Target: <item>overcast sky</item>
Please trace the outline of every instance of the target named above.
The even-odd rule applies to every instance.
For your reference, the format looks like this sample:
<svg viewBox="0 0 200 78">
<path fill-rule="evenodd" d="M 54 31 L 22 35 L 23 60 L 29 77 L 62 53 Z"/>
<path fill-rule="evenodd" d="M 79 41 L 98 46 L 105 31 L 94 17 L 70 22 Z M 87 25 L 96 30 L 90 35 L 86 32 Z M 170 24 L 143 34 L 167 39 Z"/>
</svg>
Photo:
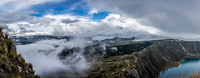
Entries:
<svg viewBox="0 0 200 78">
<path fill-rule="evenodd" d="M 7 32 L 12 35 L 45 35 L 80 36 L 87 36 L 98 38 L 105 37 L 120 36 L 127 37 L 143 35 L 158 35 L 174 37 L 196 38 L 200 38 L 200 21 L 200 0 L 27 0 L 3 0 L 0 4 L 0 26 L 6 29 L 6 33 Z"/>
</svg>

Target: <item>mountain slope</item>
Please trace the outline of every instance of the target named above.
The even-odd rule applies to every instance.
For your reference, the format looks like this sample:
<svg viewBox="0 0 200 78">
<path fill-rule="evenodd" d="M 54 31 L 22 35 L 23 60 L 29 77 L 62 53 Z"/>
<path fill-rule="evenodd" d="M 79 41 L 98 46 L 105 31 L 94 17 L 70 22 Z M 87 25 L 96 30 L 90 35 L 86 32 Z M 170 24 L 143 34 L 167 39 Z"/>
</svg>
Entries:
<svg viewBox="0 0 200 78">
<path fill-rule="evenodd" d="M 3 34 L 1 27 L 0 30 L 0 78 L 37 78 L 40 76 L 36 76 L 35 77 L 34 72 L 32 68 L 32 65 L 28 63 L 25 63 L 25 61 L 20 54 L 17 54 L 15 45 L 13 43 L 11 39 L 10 38 L 9 39 L 7 34 Z"/>
<path fill-rule="evenodd" d="M 138 77 L 145 78 L 153 78 L 158 77 L 161 71 L 165 70 L 173 66 L 178 66 L 180 61 L 187 57 L 200 57 L 200 42 L 194 41 L 185 41 L 169 39 L 167 40 L 162 40 L 148 41 L 149 43 L 153 43 L 140 51 L 133 51 L 132 54 L 127 54 L 114 56 L 105 58 L 101 58 L 99 61 L 94 64 L 94 68 L 90 70 L 92 71 L 88 77 L 90 78 L 97 77 L 103 78 L 101 77 L 107 78 L 111 78 L 116 77 L 125 78 L 129 77 L 134 78 L 140 78 Z M 132 48 L 128 48 L 130 49 L 134 49 L 133 46 Z M 120 46 L 125 46 L 123 45 L 117 45 Z"/>
</svg>

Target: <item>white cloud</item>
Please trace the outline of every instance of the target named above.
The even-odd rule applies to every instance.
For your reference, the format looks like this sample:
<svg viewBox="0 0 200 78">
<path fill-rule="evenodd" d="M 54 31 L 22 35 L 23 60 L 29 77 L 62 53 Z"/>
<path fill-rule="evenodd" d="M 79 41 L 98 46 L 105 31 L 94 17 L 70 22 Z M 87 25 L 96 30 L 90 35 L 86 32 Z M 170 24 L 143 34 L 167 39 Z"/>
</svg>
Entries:
<svg viewBox="0 0 200 78">
<path fill-rule="evenodd" d="M 0 8 L 1 7 L 6 4 L 12 2 L 16 0 L 2 0 L 0 4 Z"/>
<path fill-rule="evenodd" d="M 98 13 L 97 9 L 94 8 L 92 9 L 87 13 L 90 15 L 95 14 L 93 13 Z"/>
<path fill-rule="evenodd" d="M 22 11 L 20 12 L 12 12 L 0 14 L 0 23 L 2 24 L 6 24 L 18 22 L 23 21 L 27 21 L 32 18 L 30 17 L 32 16 L 27 15 L 30 14 L 35 13 L 32 11 Z"/>
<path fill-rule="evenodd" d="M 9 24 L 9 26 L 11 29 L 12 27 L 15 32 L 10 33 L 14 35 L 59 35 L 72 36 L 91 37 L 99 36 L 106 37 L 116 37 L 114 36 L 123 37 L 130 37 L 137 36 L 143 34 L 158 34 L 159 30 L 155 28 L 152 27 L 144 26 L 137 22 L 137 20 L 117 14 L 110 14 L 104 19 L 99 22 L 95 22 L 90 20 L 90 19 L 82 17 L 69 15 L 65 14 L 67 15 L 47 15 L 43 17 L 34 19 L 29 22 L 21 22 L 13 24 Z M 19 27 L 23 27 L 27 29 L 26 30 L 30 31 L 31 30 L 36 32 L 32 32 L 20 33 Z M 72 23 L 63 23 L 63 19 L 64 21 L 65 19 L 74 20 L 80 20 Z M 38 23 L 33 23 L 36 21 Z M 19 25 L 21 26 L 16 26 Z"/>
<path fill-rule="evenodd" d="M 29 1 L 25 0 L 2 0 L 0 4 L 0 11 L 9 12 L 18 11 L 19 10 L 26 9 L 33 5 L 42 4 L 48 2 L 56 2 L 65 1 L 63 0 L 27 0 Z"/>
<path fill-rule="evenodd" d="M 52 15 L 48 14 L 50 15 L 45 15 L 44 18 L 47 18 L 56 19 L 57 22 L 60 22 L 64 19 L 69 19 L 74 20 L 78 19 L 82 21 L 89 21 L 88 17 L 76 16 L 70 15 L 70 14 L 56 15 Z"/>
<path fill-rule="evenodd" d="M 34 72 L 38 75 L 45 76 L 46 73 L 48 76 L 54 76 L 54 74 L 50 75 L 48 74 L 54 73 L 61 71 L 65 74 L 59 74 L 61 75 L 65 75 L 65 77 L 71 77 L 69 76 L 75 77 L 72 75 L 83 75 L 87 74 L 86 71 L 90 68 L 91 64 L 91 62 L 88 62 L 83 54 L 82 53 L 84 52 L 75 52 L 71 55 L 62 60 L 58 58 L 59 54 L 60 53 L 61 53 L 64 48 L 68 48 L 70 49 L 74 47 L 84 48 L 89 42 L 85 40 L 81 39 L 74 39 L 70 41 L 62 40 L 45 40 L 37 42 L 32 44 L 24 45 L 18 45 L 17 48 L 17 52 L 21 54 L 25 58 L 26 62 L 28 62 L 32 63 L 33 67 L 33 69 L 37 72 Z M 54 47 L 57 46 L 59 47 Z M 24 49 L 25 48 L 27 49 Z"/>
<path fill-rule="evenodd" d="M 108 11 L 113 13 L 117 13 L 125 16 L 130 17 L 134 19 L 137 19 L 140 24 L 159 29 L 161 32 L 159 34 L 166 36 L 187 37 L 200 37 L 199 35 L 200 33 L 199 28 L 200 30 L 200 14 L 199 8 L 200 6 L 200 1 L 198 0 L 87 0 L 88 4 L 91 8 L 96 8 L 99 10 Z"/>
</svg>

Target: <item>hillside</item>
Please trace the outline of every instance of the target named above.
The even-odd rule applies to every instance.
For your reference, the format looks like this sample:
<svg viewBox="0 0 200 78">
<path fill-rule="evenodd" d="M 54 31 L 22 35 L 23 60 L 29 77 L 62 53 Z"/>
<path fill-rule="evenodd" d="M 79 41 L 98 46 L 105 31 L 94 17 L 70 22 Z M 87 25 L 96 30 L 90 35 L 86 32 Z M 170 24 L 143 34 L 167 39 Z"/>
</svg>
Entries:
<svg viewBox="0 0 200 78">
<path fill-rule="evenodd" d="M 85 47 L 75 47 L 67 48 L 67 47 L 60 53 L 58 55 L 61 61 L 66 59 L 69 55 L 69 57 L 75 53 L 79 52 L 83 52 L 84 56 L 87 60 L 88 61 L 93 63 L 93 64 L 92 68 L 88 71 L 84 71 L 90 75 L 86 76 L 88 75 L 79 75 L 78 73 L 74 73 L 75 77 L 79 77 L 98 78 L 157 78 L 161 71 L 165 70 L 174 66 L 178 66 L 180 62 L 181 61 L 185 58 L 194 57 L 200 57 L 200 42 L 198 41 L 187 41 L 172 39 L 161 40 L 141 41 L 132 41 L 136 38 L 132 37 L 134 38 L 120 38 L 108 39 L 100 41 L 95 41 L 91 44 L 90 44 Z M 56 73 L 47 74 L 48 76 L 46 77 L 61 77 L 67 73 L 69 73 L 70 72 L 61 71 Z M 49 52 L 47 51 L 43 51 L 47 53 Z M 57 47 L 59 46 L 54 46 Z"/>
<path fill-rule="evenodd" d="M 186 41 L 170 39 L 166 39 L 168 40 L 163 40 L 145 41 L 141 41 L 133 43 L 121 44 L 114 44 L 111 46 L 116 46 L 119 48 L 120 46 L 120 50 L 124 50 L 119 52 L 119 50 L 114 53 L 121 53 L 121 55 L 118 54 L 110 56 L 111 55 L 105 55 L 109 57 L 103 57 L 99 58 L 99 61 L 95 62 L 94 67 L 91 71 L 90 75 L 87 77 L 92 78 L 117 78 L 115 77 L 125 78 L 129 77 L 134 78 L 157 78 L 161 71 L 162 71 L 174 66 L 178 66 L 180 61 L 187 57 L 200 57 L 200 42 L 194 41 Z M 113 53 L 114 52 L 108 50 L 106 54 Z M 138 43 L 149 43 L 147 44 L 141 44 L 137 46 Z M 122 47 L 124 46 L 130 46 L 128 47 Z"/>
<path fill-rule="evenodd" d="M 2 29 L 1 27 L 0 29 L 0 78 L 39 78 L 39 76 L 34 75 L 34 70 L 33 72 L 32 65 L 29 63 L 25 63 L 25 61 L 20 54 L 17 54 L 15 45 L 13 43 L 11 39 L 12 38 L 8 38 L 8 34 L 3 34 Z"/>
</svg>

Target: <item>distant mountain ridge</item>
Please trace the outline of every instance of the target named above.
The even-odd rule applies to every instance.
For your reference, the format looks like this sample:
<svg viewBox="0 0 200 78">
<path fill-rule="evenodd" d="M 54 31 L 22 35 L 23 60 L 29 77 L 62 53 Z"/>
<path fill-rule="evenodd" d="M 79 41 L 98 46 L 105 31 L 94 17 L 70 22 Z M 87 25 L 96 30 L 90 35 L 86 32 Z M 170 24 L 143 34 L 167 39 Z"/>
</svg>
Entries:
<svg viewBox="0 0 200 78">
<path fill-rule="evenodd" d="M 58 36 L 44 35 L 34 35 L 32 36 L 13 36 L 11 37 L 16 45 L 21 45 L 30 44 L 38 41 L 50 39 L 64 39 L 68 40 L 73 37 L 67 36 Z"/>
</svg>

